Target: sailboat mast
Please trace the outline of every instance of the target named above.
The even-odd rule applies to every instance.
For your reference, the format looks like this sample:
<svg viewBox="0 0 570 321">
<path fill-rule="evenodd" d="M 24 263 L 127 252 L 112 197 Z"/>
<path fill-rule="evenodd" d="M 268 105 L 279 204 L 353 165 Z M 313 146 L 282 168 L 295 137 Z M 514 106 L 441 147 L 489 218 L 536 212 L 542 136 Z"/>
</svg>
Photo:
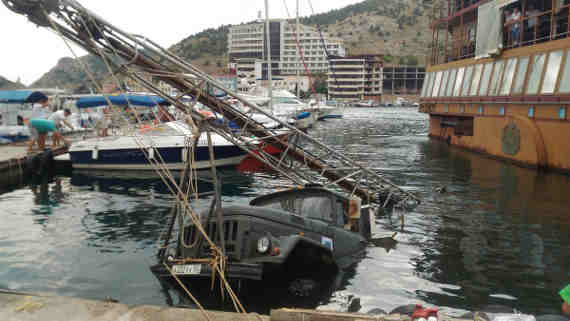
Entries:
<svg viewBox="0 0 570 321">
<path fill-rule="evenodd" d="M 267 63 L 267 67 L 268 83 L 269 107 L 272 113 L 273 113 L 272 79 L 271 53 L 270 32 L 269 12 L 268 5 L 268 0 L 265 0 L 265 4 L 266 22 L 265 20 L 266 28 L 266 39 L 267 55 L 266 59 Z"/>
<path fill-rule="evenodd" d="M 300 97 L 299 74 L 300 63 L 299 60 L 300 60 L 299 53 L 300 48 L 297 48 L 296 53 L 296 95 L 299 99 Z M 299 33 L 299 0 L 297 0 L 296 3 L 296 33 L 297 45 L 300 46 Z"/>
</svg>

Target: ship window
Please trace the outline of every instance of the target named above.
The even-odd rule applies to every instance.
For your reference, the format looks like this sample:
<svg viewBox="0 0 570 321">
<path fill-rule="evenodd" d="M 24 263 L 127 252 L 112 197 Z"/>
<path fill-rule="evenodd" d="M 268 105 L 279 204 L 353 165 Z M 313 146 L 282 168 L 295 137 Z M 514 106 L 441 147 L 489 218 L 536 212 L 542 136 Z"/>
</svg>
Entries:
<svg viewBox="0 0 570 321">
<path fill-rule="evenodd" d="M 444 95 L 448 97 L 452 96 L 454 86 L 457 72 L 457 69 L 453 69 L 450 73 L 450 77 L 446 91 L 446 95 Z"/>
<path fill-rule="evenodd" d="M 447 112 L 449 111 L 449 106 L 447 103 L 444 107 L 444 111 Z"/>
<path fill-rule="evenodd" d="M 473 136 L 473 117 L 444 117 L 442 121 L 442 127 L 454 127 L 454 134 L 458 136 Z"/>
<path fill-rule="evenodd" d="M 534 116 L 534 108 L 532 105 L 530 108 L 529 106 L 528 113 L 528 117 L 533 118 Z"/>
<path fill-rule="evenodd" d="M 502 77 L 504 66 L 504 62 L 505 61 L 501 60 L 496 62 L 491 83 L 490 89 L 489 96 L 494 96 L 498 94 L 499 83 Z"/>
<path fill-rule="evenodd" d="M 460 108 L 460 112 L 463 113 L 465 112 L 465 106 L 462 105 Z"/>
<path fill-rule="evenodd" d="M 477 94 L 477 91 L 479 86 L 481 75 L 483 65 L 481 64 L 477 64 L 479 65 L 476 65 L 474 70 L 473 79 L 470 92 L 470 95 L 473 96 Z"/>
<path fill-rule="evenodd" d="M 454 89 L 453 96 L 457 96 L 460 95 L 460 91 L 464 74 L 465 68 L 463 67 L 457 71 L 456 81 Z"/>
<path fill-rule="evenodd" d="M 427 92 L 426 93 L 426 97 L 431 97 L 432 91 L 433 91 L 433 87 L 435 80 L 435 72 L 433 72 L 430 78 L 430 80 Z"/>
<path fill-rule="evenodd" d="M 559 119 L 566 119 L 566 108 L 564 107 L 560 107 L 559 112 Z"/>
<path fill-rule="evenodd" d="M 469 92 L 471 81 L 472 80 L 473 66 L 468 66 L 467 69 L 464 81 L 462 93 L 461 95 L 463 96 L 467 96 Z"/>
<path fill-rule="evenodd" d="M 445 70 L 447 71 L 444 71 L 440 90 L 438 96 L 445 96 L 445 91 L 449 76 L 449 70 Z"/>
<path fill-rule="evenodd" d="M 508 95 L 510 92 L 514 75 L 516 63 L 516 58 L 511 58 L 506 63 L 504 75 L 500 92 L 500 95 Z"/>
<path fill-rule="evenodd" d="M 432 95 L 430 96 L 434 97 L 437 97 L 441 83 L 442 73 L 440 70 L 439 72 L 437 72 L 434 85 Z"/>
<path fill-rule="evenodd" d="M 570 92 L 570 52 L 569 50 L 566 54 L 566 60 L 562 74 L 560 79 L 560 83 L 558 92 L 562 92 L 566 93 Z"/>
<path fill-rule="evenodd" d="M 499 111 L 500 115 L 505 115 L 505 107 L 503 106 L 501 106 Z"/>
<path fill-rule="evenodd" d="M 478 108 L 478 112 L 479 114 L 483 114 L 483 106 L 479 106 Z"/>
<path fill-rule="evenodd" d="M 485 65 L 479 90 L 479 95 L 482 96 L 486 96 L 488 90 L 491 73 L 493 67 L 493 63 L 492 62 L 485 64 Z"/>
<path fill-rule="evenodd" d="M 426 79 L 425 80 L 423 84 L 421 95 L 422 97 L 426 97 L 427 88 L 429 87 L 430 77 L 431 79 L 431 73 L 427 73 Z"/>
<path fill-rule="evenodd" d="M 541 91 L 542 94 L 550 94 L 554 93 L 557 77 L 558 79 L 558 74 L 560 70 L 560 66 L 562 57 L 562 50 L 557 50 L 559 51 L 554 51 L 550 53 L 548 61 Z"/>
<path fill-rule="evenodd" d="M 540 80 L 542 73 L 546 55 L 544 54 L 538 54 L 533 57 L 533 62 L 531 68 L 529 79 L 527 87 L 526 94 L 537 94 Z"/>
<path fill-rule="evenodd" d="M 519 59 L 519 63 L 513 87 L 512 93 L 515 94 L 522 94 L 524 82 L 526 74 L 529 61 L 529 57 L 524 57 Z"/>
</svg>

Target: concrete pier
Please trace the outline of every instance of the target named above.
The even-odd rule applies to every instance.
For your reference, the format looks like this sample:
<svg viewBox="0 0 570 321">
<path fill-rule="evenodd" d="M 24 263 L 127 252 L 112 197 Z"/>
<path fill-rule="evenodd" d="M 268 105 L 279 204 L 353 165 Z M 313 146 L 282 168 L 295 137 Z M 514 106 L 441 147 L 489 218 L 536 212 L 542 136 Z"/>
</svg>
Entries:
<svg viewBox="0 0 570 321">
<path fill-rule="evenodd" d="M 53 171 L 53 157 L 67 153 L 67 147 L 59 147 L 52 149 L 48 148 L 42 151 L 34 151 L 28 154 L 26 144 L 12 144 L 10 145 L 0 146 L 0 190 L 4 190 L 10 188 L 10 186 L 18 185 L 25 181 L 25 179 L 34 176 L 41 176 L 49 173 Z"/>
<path fill-rule="evenodd" d="M 36 295 L 31 294 L 0 291 L 0 320 L 5 321 L 58 321 L 62 320 L 71 321 L 144 321 L 153 320 L 170 321 L 195 320 L 228 321 L 232 320 L 255 321 L 269 321 L 269 317 L 256 314 L 241 314 L 225 312 L 206 311 L 208 318 L 199 310 L 144 305 L 130 306 L 125 304 L 102 301 L 90 300 L 40 294 Z"/>
<path fill-rule="evenodd" d="M 243 314 L 228 312 L 210 311 L 212 310 L 202 311 L 195 309 L 189 309 L 147 305 L 129 305 L 113 302 L 82 299 L 45 294 L 38 294 L 24 293 L 0 290 L 0 321 L 57 321 L 61 320 L 72 321 L 146 321 L 150 320 L 171 321 L 189 320 L 230 321 L 302 321 L 358 321 L 374 320 L 391 321 L 410 321 L 410 316 L 398 314 L 384 315 L 370 315 L 358 313 L 349 313 L 295 309 L 280 309 L 272 310 L 270 316 L 253 313 Z M 468 321 L 440 314 L 438 316 L 438 321 Z"/>
</svg>

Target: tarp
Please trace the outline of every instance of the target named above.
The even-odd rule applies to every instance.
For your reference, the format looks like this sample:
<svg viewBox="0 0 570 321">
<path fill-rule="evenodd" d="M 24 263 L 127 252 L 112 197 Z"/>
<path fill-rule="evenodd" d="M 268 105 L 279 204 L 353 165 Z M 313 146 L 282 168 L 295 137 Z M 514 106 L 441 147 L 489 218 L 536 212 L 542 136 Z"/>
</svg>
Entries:
<svg viewBox="0 0 570 321">
<path fill-rule="evenodd" d="M 491 1 L 478 7 L 477 36 L 476 43 L 475 58 L 486 58 L 500 53 L 503 45 L 503 34 L 502 9 L 498 7 L 496 2 Z"/>
<path fill-rule="evenodd" d="M 14 91 L 0 91 L 0 103 L 16 104 L 21 103 L 35 103 L 47 99 L 47 96 L 41 92 L 37 91 L 16 90 Z"/>
<path fill-rule="evenodd" d="M 519 1 L 517 0 L 495 0 L 494 3 L 496 4 L 494 4 L 497 8 L 501 8 L 510 4 Z"/>
<path fill-rule="evenodd" d="M 76 101 L 76 106 L 79 108 L 84 108 L 104 106 L 108 105 L 109 100 L 113 105 L 124 106 L 132 105 L 133 106 L 143 106 L 152 107 L 158 105 L 170 105 L 167 101 L 162 98 L 157 96 L 137 95 L 112 95 L 108 96 L 96 96 L 82 97 Z"/>
</svg>

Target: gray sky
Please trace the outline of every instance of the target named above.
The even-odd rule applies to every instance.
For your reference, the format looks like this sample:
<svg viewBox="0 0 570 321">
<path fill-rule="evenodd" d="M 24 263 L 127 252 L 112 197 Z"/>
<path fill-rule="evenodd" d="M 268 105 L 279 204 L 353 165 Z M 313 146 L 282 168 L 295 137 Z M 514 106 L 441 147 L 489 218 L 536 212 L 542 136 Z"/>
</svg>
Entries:
<svg viewBox="0 0 570 321">
<path fill-rule="evenodd" d="M 151 1 L 129 0 L 78 0 L 82 5 L 96 13 L 103 18 L 125 31 L 144 35 L 166 47 L 174 44 L 190 35 L 208 28 L 217 27 L 223 24 L 237 24 L 254 20 L 261 9 L 264 16 L 264 0 L 173 0 Z M 0 32 L 3 44 L 0 53 L 0 75 L 15 82 L 19 77 L 24 84 L 29 85 L 55 66 L 60 58 L 73 56 L 61 38 L 45 28 L 38 28 L 24 17 L 9 10 L 0 1 Z M 287 18 L 286 3 L 292 16 L 295 15 L 296 0 L 269 0 L 269 18 Z M 315 14 L 360 2 L 363 0 L 311 0 Z M 312 13 L 308 0 L 300 0 L 300 16 L 306 16 Z M 77 55 L 83 55 L 84 51 L 77 51 Z"/>
</svg>

